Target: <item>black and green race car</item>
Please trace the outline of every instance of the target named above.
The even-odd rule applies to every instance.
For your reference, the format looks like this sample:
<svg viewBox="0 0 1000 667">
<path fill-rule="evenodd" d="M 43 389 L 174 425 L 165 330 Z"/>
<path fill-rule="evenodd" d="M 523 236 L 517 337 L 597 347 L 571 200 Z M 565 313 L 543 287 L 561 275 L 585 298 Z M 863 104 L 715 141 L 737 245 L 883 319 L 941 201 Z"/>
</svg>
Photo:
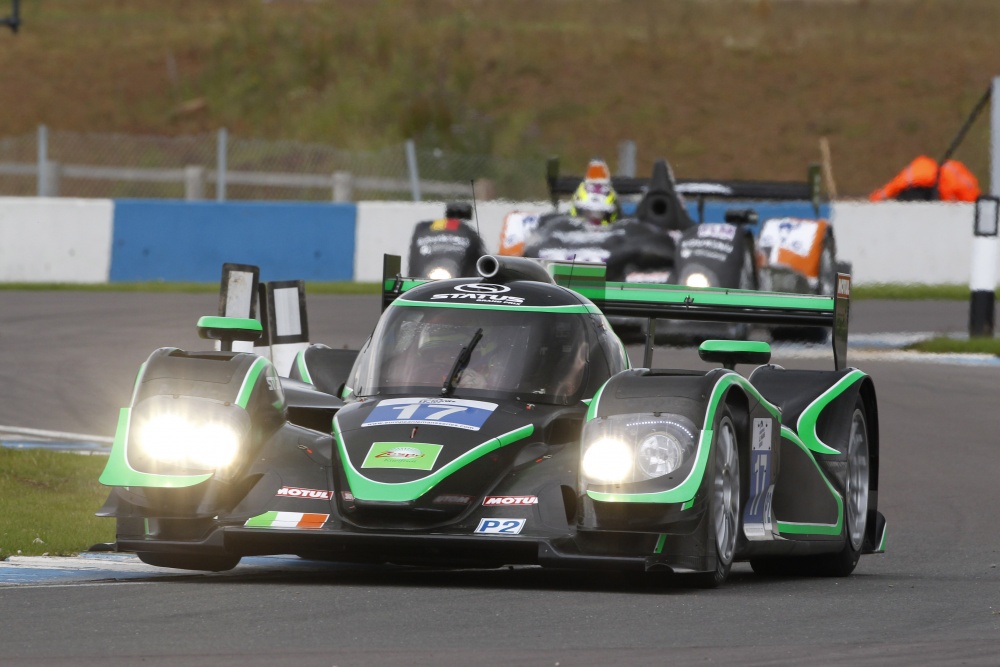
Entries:
<svg viewBox="0 0 1000 667">
<path fill-rule="evenodd" d="M 513 564 L 680 574 L 695 585 L 717 586 L 727 578 L 733 561 L 747 561 L 757 572 L 847 576 L 863 555 L 884 549 L 885 521 L 878 509 L 879 434 L 876 393 L 870 376 L 845 364 L 850 277 L 841 276 L 836 297 L 604 282 L 604 268 L 484 255 L 476 277 L 431 281 L 399 277 L 399 258 L 386 258 L 382 317 L 357 355 L 312 344 L 300 352 L 286 379 L 264 355 L 232 351 L 233 341 L 259 338 L 262 324 L 250 318 L 206 317 L 199 324 L 203 337 L 222 340 L 219 351 L 156 350 L 138 372 L 130 405 L 121 411 L 113 451 L 100 481 L 112 490 L 99 515 L 116 518 L 118 548 L 157 566 L 210 570 L 232 569 L 244 555 L 283 554 L 350 562 L 493 567 Z M 643 368 L 632 368 L 607 315 L 832 327 L 834 370 L 790 370 L 771 364 L 767 342 L 708 340 L 700 346 L 701 358 L 720 366 L 711 370 L 650 369 L 652 335 Z M 757 366 L 747 377 L 733 370 L 738 363 Z"/>
</svg>

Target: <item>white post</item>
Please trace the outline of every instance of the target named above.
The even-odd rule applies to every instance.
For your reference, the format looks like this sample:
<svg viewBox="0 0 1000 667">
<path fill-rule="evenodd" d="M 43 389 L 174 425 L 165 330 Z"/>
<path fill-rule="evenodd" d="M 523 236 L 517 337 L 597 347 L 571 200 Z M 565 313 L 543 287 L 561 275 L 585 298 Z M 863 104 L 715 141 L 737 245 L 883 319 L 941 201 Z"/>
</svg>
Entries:
<svg viewBox="0 0 1000 667">
<path fill-rule="evenodd" d="M 217 135 L 217 158 L 216 181 L 216 200 L 221 202 L 226 200 L 226 182 L 228 134 L 226 128 L 219 128 Z"/>
<path fill-rule="evenodd" d="M 48 134 L 46 125 L 39 125 L 37 129 L 37 170 L 36 174 L 37 192 L 37 197 L 48 196 L 48 189 L 46 165 L 48 161 Z"/>
<path fill-rule="evenodd" d="M 348 202 L 352 201 L 353 195 L 353 177 L 351 173 L 346 171 L 335 171 L 332 176 L 332 194 L 334 202 Z"/>
<path fill-rule="evenodd" d="M 995 77 L 992 82 L 991 95 L 991 171 L 990 196 L 980 197 L 975 206 L 974 235 L 971 263 L 969 337 L 994 337 L 995 290 L 997 286 L 997 265 L 1000 242 L 998 235 L 1000 224 L 1000 77 Z"/>
<path fill-rule="evenodd" d="M 408 139 L 405 144 L 406 157 L 410 179 L 410 182 L 413 201 L 421 201 L 421 197 L 419 176 L 418 167 L 415 150 L 415 144 L 412 139 Z"/>
<path fill-rule="evenodd" d="M 207 171 L 203 166 L 197 165 L 186 165 L 184 171 L 185 195 L 185 200 L 190 201 L 199 201 L 205 199 L 205 193 L 207 177 Z"/>
</svg>

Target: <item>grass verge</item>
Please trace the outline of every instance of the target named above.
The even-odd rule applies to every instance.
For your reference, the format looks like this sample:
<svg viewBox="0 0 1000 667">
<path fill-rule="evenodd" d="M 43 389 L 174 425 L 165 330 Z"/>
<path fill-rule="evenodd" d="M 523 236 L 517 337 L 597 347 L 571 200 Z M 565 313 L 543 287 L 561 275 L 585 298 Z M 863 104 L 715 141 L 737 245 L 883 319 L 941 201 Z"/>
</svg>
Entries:
<svg viewBox="0 0 1000 667">
<path fill-rule="evenodd" d="M 1000 338 L 982 338 L 958 339 L 947 337 L 936 337 L 909 345 L 905 349 L 927 353 L 956 353 L 979 354 L 991 354 L 1000 357 Z"/>
<path fill-rule="evenodd" d="M 895 300 L 970 300 L 970 287 L 965 284 L 936 284 L 870 283 L 872 284 L 852 285 L 851 299 L 863 299 L 872 300 L 876 299 Z"/>
<path fill-rule="evenodd" d="M 114 541 L 114 520 L 96 517 L 95 513 L 107 498 L 108 490 L 97 481 L 107 459 L 103 456 L 87 456 L 43 450 L 15 450 L 0 448 L 0 561 L 14 555 L 70 555 L 85 551 L 94 543 Z"/>
</svg>

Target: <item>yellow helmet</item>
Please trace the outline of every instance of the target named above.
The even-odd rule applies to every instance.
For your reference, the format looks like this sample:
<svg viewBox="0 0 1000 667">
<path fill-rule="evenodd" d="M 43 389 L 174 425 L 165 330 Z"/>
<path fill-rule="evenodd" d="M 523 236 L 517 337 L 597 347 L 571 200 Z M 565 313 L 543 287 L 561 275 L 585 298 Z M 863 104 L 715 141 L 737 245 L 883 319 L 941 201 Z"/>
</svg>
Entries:
<svg viewBox="0 0 1000 667">
<path fill-rule="evenodd" d="M 611 184 L 610 172 L 604 160 L 595 159 L 589 163 L 585 177 L 574 194 L 570 210 L 571 216 L 583 218 L 594 224 L 608 224 L 615 221 L 618 217 L 619 209 L 617 194 Z"/>
</svg>

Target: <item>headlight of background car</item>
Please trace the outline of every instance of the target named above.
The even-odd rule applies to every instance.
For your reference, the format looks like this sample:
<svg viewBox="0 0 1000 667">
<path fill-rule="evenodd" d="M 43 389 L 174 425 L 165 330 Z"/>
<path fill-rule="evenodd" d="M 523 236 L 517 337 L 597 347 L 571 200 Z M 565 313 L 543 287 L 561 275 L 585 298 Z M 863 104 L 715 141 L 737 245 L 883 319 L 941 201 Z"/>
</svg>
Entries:
<svg viewBox="0 0 1000 667">
<path fill-rule="evenodd" d="M 237 462 L 245 446 L 250 429 L 250 416 L 241 408 L 204 398 L 190 397 L 154 396 L 141 402 L 133 410 L 129 432 L 128 455 L 130 464 L 137 470 L 161 474 L 177 474 L 208 471 L 225 472 Z"/>
<path fill-rule="evenodd" d="M 670 474 L 680 468 L 695 452 L 699 430 L 687 417 L 670 414 L 638 413 L 612 416 L 587 422 L 583 431 L 582 475 L 585 481 L 604 484 L 637 482 Z"/>
</svg>

